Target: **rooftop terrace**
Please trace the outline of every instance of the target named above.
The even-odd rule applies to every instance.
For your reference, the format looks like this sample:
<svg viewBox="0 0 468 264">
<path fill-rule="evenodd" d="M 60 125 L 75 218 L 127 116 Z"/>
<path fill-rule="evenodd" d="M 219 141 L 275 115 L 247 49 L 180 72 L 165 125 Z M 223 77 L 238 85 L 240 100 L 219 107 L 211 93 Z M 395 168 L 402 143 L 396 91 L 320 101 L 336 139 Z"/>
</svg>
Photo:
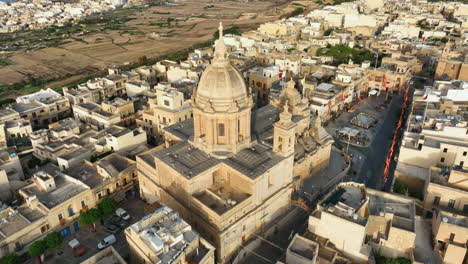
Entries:
<svg viewBox="0 0 468 264">
<path fill-rule="evenodd" d="M 1 211 L 0 212 L 0 241 L 4 240 L 5 239 L 15 233 L 27 227 L 31 222 L 17 211 L 14 210 L 10 208 L 8 208 Z"/>
<path fill-rule="evenodd" d="M 45 206 L 49 209 L 51 209 L 59 204 L 88 189 L 89 187 L 66 176 L 51 176 L 55 184 L 55 188 L 52 188 L 48 191 L 40 187 L 39 183 L 34 183 L 27 186 L 21 189 L 20 192 L 24 193 L 28 197 L 35 197 Z"/>
<path fill-rule="evenodd" d="M 199 248 L 199 235 L 194 232 L 189 224 L 179 217 L 178 213 L 172 210 L 171 208 L 165 206 L 160 208 L 159 208 L 151 214 L 145 216 L 126 230 L 127 234 L 133 237 L 132 239 L 139 239 L 153 252 L 148 252 L 147 256 L 155 263 L 167 264 L 171 263 L 183 253 L 187 255 L 193 252 L 185 252 L 191 249 Z"/>
</svg>

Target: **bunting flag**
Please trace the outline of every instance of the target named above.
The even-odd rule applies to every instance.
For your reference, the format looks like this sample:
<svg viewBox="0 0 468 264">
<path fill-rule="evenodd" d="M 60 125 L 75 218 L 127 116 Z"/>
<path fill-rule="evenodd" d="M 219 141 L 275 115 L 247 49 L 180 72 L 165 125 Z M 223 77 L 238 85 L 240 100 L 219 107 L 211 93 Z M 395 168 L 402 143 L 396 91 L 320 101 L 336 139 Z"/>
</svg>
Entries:
<svg viewBox="0 0 468 264">
<path fill-rule="evenodd" d="M 404 115 L 408 102 L 408 94 L 410 85 L 407 85 L 405 91 L 404 98 L 400 115 L 399 120 L 395 129 L 391 147 L 385 162 L 385 166 L 383 178 L 383 186 L 384 188 L 387 181 L 391 160 L 394 154 L 394 150 L 396 143 L 398 139 L 399 132 L 401 129 Z"/>
<path fill-rule="evenodd" d="M 283 77 L 284 73 L 283 72 L 279 72 L 278 77 L 281 79 Z"/>
<path fill-rule="evenodd" d="M 280 32 L 280 29 L 278 28 L 275 33 L 277 36 Z"/>
<path fill-rule="evenodd" d="M 427 88 L 423 97 L 423 100 L 427 100 L 430 93 L 431 93 L 431 89 L 429 88 Z"/>
</svg>

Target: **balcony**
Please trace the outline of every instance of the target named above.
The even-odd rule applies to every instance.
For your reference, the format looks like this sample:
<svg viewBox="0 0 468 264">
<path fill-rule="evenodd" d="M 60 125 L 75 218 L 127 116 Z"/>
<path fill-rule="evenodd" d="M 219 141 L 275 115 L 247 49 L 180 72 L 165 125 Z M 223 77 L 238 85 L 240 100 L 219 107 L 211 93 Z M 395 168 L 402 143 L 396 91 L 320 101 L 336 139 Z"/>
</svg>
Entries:
<svg viewBox="0 0 468 264">
<path fill-rule="evenodd" d="M 67 223 L 66 222 L 65 218 L 62 218 L 58 221 L 61 223 L 59 224 L 63 226 Z"/>
<path fill-rule="evenodd" d="M 84 205 L 81 210 L 83 211 L 81 212 L 86 212 L 88 210 L 88 206 L 86 205 Z"/>
</svg>

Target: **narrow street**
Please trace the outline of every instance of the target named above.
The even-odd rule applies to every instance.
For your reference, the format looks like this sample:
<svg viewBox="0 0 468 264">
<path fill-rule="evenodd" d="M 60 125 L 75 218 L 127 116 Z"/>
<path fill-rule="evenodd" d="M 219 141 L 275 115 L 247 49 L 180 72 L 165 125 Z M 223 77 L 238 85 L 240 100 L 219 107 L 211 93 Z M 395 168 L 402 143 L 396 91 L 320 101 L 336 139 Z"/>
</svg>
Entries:
<svg viewBox="0 0 468 264">
<path fill-rule="evenodd" d="M 395 128 L 399 118 L 397 111 L 401 108 L 403 100 L 403 95 L 394 94 L 383 119 L 383 122 L 373 129 L 375 134 L 370 144 L 366 147 L 362 147 L 350 145 L 348 150 L 353 156 L 352 166 L 348 180 L 364 183 L 368 187 L 376 189 L 382 189 L 383 176 L 385 165 L 385 160 L 388 154 Z M 301 233 L 306 230 L 308 221 L 308 213 L 304 211 L 304 213 L 297 217 L 290 226 L 280 228 L 276 234 L 266 238 L 256 250 L 248 255 L 243 261 L 243 263 L 253 264 L 274 263 L 283 256 L 288 245 L 295 232 Z M 336 167 L 340 166 L 339 154 L 333 153 L 330 168 L 335 168 L 332 170 L 327 169 L 315 176 L 323 179 L 306 182 L 302 191 L 307 193 L 312 194 L 318 190 L 317 182 L 327 182 L 335 176 L 339 171 Z M 395 163 L 393 160 L 385 189 L 388 190 L 393 178 L 393 172 L 395 167 Z M 365 100 L 376 100 L 381 101 L 386 94 L 382 93 L 381 98 L 373 97 L 366 98 Z M 409 96 L 411 98 L 414 91 L 414 87 L 410 87 Z M 406 110 L 404 121 L 409 113 Z M 345 122 L 342 120 L 340 121 L 344 126 Z M 398 148 L 399 144 L 395 147 Z"/>
</svg>

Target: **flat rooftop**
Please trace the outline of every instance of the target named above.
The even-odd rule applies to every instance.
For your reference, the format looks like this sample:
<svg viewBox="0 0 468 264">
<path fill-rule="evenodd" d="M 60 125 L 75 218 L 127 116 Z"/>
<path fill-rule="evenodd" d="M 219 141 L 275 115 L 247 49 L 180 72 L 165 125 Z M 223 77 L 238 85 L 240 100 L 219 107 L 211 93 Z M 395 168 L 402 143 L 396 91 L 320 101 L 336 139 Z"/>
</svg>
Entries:
<svg viewBox="0 0 468 264">
<path fill-rule="evenodd" d="M 182 140 L 188 140 L 193 134 L 194 128 L 193 123 L 193 119 L 188 119 L 173 125 L 164 128 L 164 130 L 177 137 L 181 139 Z"/>
<path fill-rule="evenodd" d="M 79 128 L 81 125 L 79 122 L 74 119 L 70 117 L 68 118 L 67 118 L 51 124 L 49 125 L 49 129 L 57 132 L 65 130 L 70 130 L 75 128 Z"/>
<path fill-rule="evenodd" d="M 357 213 L 365 203 L 367 199 L 366 191 L 365 187 L 358 184 L 341 184 L 326 196 L 324 200 L 321 202 L 321 206 L 323 207 L 326 212 L 330 213 L 362 225 L 364 225 L 367 223 L 367 219 L 357 214 Z"/>
<path fill-rule="evenodd" d="M 79 264 L 125 264 L 127 263 L 119 254 L 114 248 L 113 246 L 110 246 L 100 251 L 94 255 Z"/>
<path fill-rule="evenodd" d="M 105 182 L 105 178 L 99 174 L 96 166 L 90 162 L 86 161 L 82 161 L 84 162 L 79 163 L 74 166 L 71 167 L 64 171 L 63 172 L 63 173 L 81 181 L 87 185 L 91 188 L 95 188 L 95 187 L 100 185 L 104 180 Z"/>
<path fill-rule="evenodd" d="M 199 247 L 199 235 L 192 230 L 191 226 L 180 217 L 177 212 L 166 206 L 164 206 L 155 210 L 153 213 L 145 216 L 139 221 L 126 229 L 127 235 L 131 235 L 133 240 L 138 239 L 154 252 L 148 254 L 148 257 L 152 259 L 153 263 L 169 264 L 183 252 L 184 252 L 188 255 L 193 252 L 186 252 L 191 249 L 197 250 L 195 249 Z"/>
<path fill-rule="evenodd" d="M 319 244 L 313 241 L 307 239 L 303 237 L 296 234 L 290 244 L 287 250 L 288 250 L 286 260 L 288 260 L 288 254 L 292 253 L 311 262 L 311 263 L 318 254 L 319 246 Z"/>
<path fill-rule="evenodd" d="M 33 101 L 29 103 L 20 103 L 14 104 L 11 106 L 13 110 L 14 110 L 20 113 L 20 114 L 26 112 L 27 112 L 44 107 L 44 106 L 42 103 L 34 101 Z"/>
<path fill-rule="evenodd" d="M 426 180 L 428 179 L 430 170 L 426 168 L 421 167 L 414 165 L 401 162 L 397 162 L 396 172 L 409 175 L 425 181 Z"/>
<path fill-rule="evenodd" d="M 7 208 L 1 211 L 0 212 L 0 241 L 1 241 L 5 239 L 19 231 L 27 227 L 31 222 L 17 211 L 16 211 L 11 208 Z"/>
<path fill-rule="evenodd" d="M 322 200 L 320 204 L 324 211 L 348 220 L 365 226 L 368 222 L 368 216 L 383 216 L 387 214 L 393 214 L 392 222 L 392 226 L 412 232 L 414 232 L 415 224 L 414 219 L 416 214 L 414 201 L 400 197 L 396 195 L 371 189 L 367 189 L 364 185 L 350 182 L 340 184 Z"/>
<path fill-rule="evenodd" d="M 107 171 L 112 177 L 116 177 L 122 172 L 130 168 L 135 166 L 135 161 L 129 159 L 117 153 L 111 153 L 113 154 L 107 156 L 103 158 L 97 162 L 97 165 Z"/>
<path fill-rule="evenodd" d="M 392 220 L 392 226 L 403 229 L 409 231 L 414 232 L 415 228 L 415 223 L 414 221 L 416 212 L 414 202 L 406 200 L 398 199 L 399 197 L 389 194 L 381 192 L 376 193 L 372 192 L 368 192 L 369 201 L 368 208 L 370 215 L 380 216 L 386 214 L 393 214 L 394 216 Z"/>
<path fill-rule="evenodd" d="M 220 160 L 210 156 L 203 151 L 189 144 L 189 143 L 185 141 L 176 144 L 168 148 L 166 148 L 153 154 L 157 158 L 168 165 L 181 174 L 188 178 L 191 178 L 215 166 L 221 162 Z"/>
<path fill-rule="evenodd" d="M 91 150 L 87 148 L 84 148 L 80 146 L 73 146 L 69 148 L 67 148 L 67 149 L 64 153 L 57 156 L 65 160 L 71 160 L 84 154 L 89 153 L 90 156 L 91 154 Z"/>
<path fill-rule="evenodd" d="M 100 106 L 98 104 L 94 103 L 81 103 L 76 106 L 78 106 L 87 110 L 92 111 L 97 110 L 95 109 L 100 109 Z"/>
<path fill-rule="evenodd" d="M 23 192 L 29 196 L 35 195 L 40 202 L 45 206 L 50 209 L 63 202 L 84 191 L 88 189 L 84 184 L 80 184 L 76 182 L 70 180 L 65 177 L 61 176 L 55 176 L 54 179 L 56 187 L 55 189 L 49 192 L 39 189 L 35 182 L 34 183 L 21 189 Z"/>
<path fill-rule="evenodd" d="M 468 228 L 468 218 L 465 216 L 458 216 L 447 212 L 441 211 L 441 220 L 442 222 L 458 226 L 466 228 Z"/>
</svg>

